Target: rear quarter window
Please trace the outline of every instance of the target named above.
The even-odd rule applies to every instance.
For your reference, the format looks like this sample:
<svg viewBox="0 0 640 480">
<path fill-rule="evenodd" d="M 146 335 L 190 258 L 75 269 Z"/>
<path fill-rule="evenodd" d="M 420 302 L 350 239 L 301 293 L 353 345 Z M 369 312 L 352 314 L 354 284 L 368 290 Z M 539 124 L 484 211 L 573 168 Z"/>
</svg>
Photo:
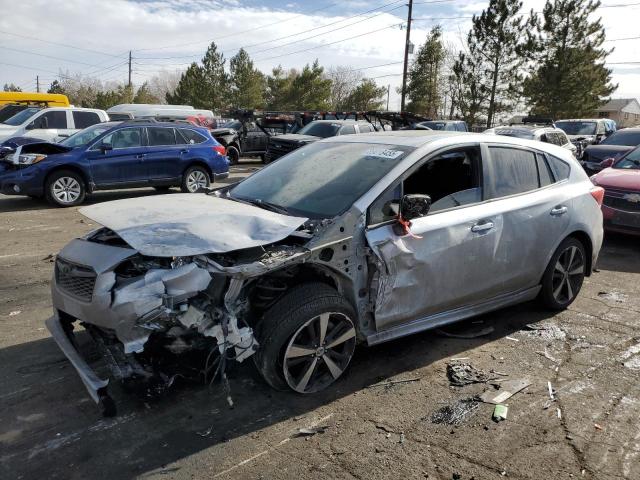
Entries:
<svg viewBox="0 0 640 480">
<path fill-rule="evenodd" d="M 564 161 L 552 155 L 547 154 L 548 163 L 557 182 L 568 178 L 570 173 L 570 166 Z"/>
<path fill-rule="evenodd" d="M 78 129 L 83 129 L 101 122 L 99 115 L 94 112 L 74 111 L 72 112 L 75 128 Z"/>
<path fill-rule="evenodd" d="M 204 142 L 207 140 L 205 136 L 193 130 L 189 129 L 177 129 L 178 135 L 177 139 L 179 144 L 199 144 Z"/>
</svg>

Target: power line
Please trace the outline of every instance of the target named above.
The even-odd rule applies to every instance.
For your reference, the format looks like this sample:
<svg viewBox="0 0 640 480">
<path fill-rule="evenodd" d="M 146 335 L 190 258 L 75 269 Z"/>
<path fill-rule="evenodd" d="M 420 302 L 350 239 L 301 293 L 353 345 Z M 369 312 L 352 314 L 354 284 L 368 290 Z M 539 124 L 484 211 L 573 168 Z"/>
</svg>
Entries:
<svg viewBox="0 0 640 480">
<path fill-rule="evenodd" d="M 79 47 L 73 45 L 55 42 L 38 38 L 6 31 L 0 29 L 0 33 L 1 33 L 18 37 L 37 41 L 54 45 L 62 46 L 79 50 L 82 50 L 107 56 L 119 58 L 119 55 L 116 55 L 96 50 Z"/>
<path fill-rule="evenodd" d="M 92 64 L 68 59 L 50 55 L 38 53 L 30 51 L 9 47 L 4 46 L 0 46 L 0 49 L 9 50 L 21 53 L 43 57 L 61 61 L 83 65 L 93 67 L 98 67 L 101 65 Z"/>
</svg>

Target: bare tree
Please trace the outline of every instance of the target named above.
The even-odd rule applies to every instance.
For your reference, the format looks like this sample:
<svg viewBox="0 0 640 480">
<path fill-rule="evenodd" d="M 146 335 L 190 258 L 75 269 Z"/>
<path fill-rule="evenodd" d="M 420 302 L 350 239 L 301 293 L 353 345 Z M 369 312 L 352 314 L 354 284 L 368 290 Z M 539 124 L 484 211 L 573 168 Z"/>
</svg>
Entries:
<svg viewBox="0 0 640 480">
<path fill-rule="evenodd" d="M 328 69 L 326 76 L 332 82 L 331 87 L 330 104 L 332 109 L 339 110 L 343 108 L 345 101 L 358 86 L 363 78 L 361 72 L 346 66 L 335 66 Z"/>
<path fill-rule="evenodd" d="M 160 103 L 166 103 L 166 93 L 172 94 L 174 93 L 179 82 L 182 74 L 180 70 L 169 71 L 164 69 L 160 71 L 148 81 L 149 92 L 155 97 L 159 99 Z"/>
</svg>

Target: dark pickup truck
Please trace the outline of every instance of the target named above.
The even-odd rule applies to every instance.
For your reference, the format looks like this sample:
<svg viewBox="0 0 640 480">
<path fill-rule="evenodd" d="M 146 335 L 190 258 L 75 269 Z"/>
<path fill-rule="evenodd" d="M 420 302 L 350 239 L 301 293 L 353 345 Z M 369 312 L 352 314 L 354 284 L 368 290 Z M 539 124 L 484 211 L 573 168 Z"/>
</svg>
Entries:
<svg viewBox="0 0 640 480">
<path fill-rule="evenodd" d="M 341 135 L 376 132 L 376 129 L 369 122 L 350 120 L 316 120 L 306 125 L 295 133 L 275 136 L 270 138 L 268 144 L 265 156 L 265 163 L 269 163 L 294 150 L 303 146 L 321 139 Z"/>
</svg>

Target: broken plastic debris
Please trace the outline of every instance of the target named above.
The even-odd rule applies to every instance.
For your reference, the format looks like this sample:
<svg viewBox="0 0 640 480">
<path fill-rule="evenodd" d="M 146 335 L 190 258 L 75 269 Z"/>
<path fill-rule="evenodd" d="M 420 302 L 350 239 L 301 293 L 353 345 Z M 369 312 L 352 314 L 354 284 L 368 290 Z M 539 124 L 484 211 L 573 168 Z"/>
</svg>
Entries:
<svg viewBox="0 0 640 480">
<path fill-rule="evenodd" d="M 485 403 L 501 404 L 511 397 L 531 384 L 530 380 L 524 379 L 519 379 L 515 380 L 509 380 L 500 384 L 500 390 L 497 391 L 493 390 L 487 390 L 478 398 Z"/>
<path fill-rule="evenodd" d="M 207 430 L 200 432 L 196 432 L 196 434 L 202 437 L 207 437 L 212 433 L 213 427 L 214 426 L 210 426 Z"/>
<path fill-rule="evenodd" d="M 486 383 L 489 379 L 488 375 L 484 372 L 477 369 L 468 363 L 447 363 L 447 376 L 451 384 L 455 386 L 463 386 L 475 383 Z"/>
<path fill-rule="evenodd" d="M 596 423 L 594 424 L 594 428 L 596 428 L 598 430 L 602 430 L 603 428 L 602 426 Z"/>
<path fill-rule="evenodd" d="M 508 411 L 508 407 L 504 405 L 499 404 L 497 405 L 496 405 L 494 409 L 493 416 L 494 421 L 498 422 L 504 420 L 506 420 Z"/>
<path fill-rule="evenodd" d="M 21 310 L 17 310 L 15 311 L 11 311 L 9 314 L 10 318 L 12 316 L 20 315 L 19 314 L 23 312 Z"/>
<path fill-rule="evenodd" d="M 459 425 L 469 416 L 475 412 L 481 404 L 473 398 L 466 398 L 453 403 L 453 404 L 442 407 L 432 414 L 431 419 L 432 423 L 436 424 Z"/>
<path fill-rule="evenodd" d="M 549 396 L 552 401 L 555 400 L 554 394 L 554 390 L 553 389 L 550 381 L 548 381 L 548 390 Z"/>
<path fill-rule="evenodd" d="M 295 436 L 298 437 L 304 437 L 311 436 L 315 435 L 319 433 L 324 433 L 328 427 L 329 426 L 317 426 L 319 427 L 307 428 L 302 428 L 298 429 Z"/>
</svg>

